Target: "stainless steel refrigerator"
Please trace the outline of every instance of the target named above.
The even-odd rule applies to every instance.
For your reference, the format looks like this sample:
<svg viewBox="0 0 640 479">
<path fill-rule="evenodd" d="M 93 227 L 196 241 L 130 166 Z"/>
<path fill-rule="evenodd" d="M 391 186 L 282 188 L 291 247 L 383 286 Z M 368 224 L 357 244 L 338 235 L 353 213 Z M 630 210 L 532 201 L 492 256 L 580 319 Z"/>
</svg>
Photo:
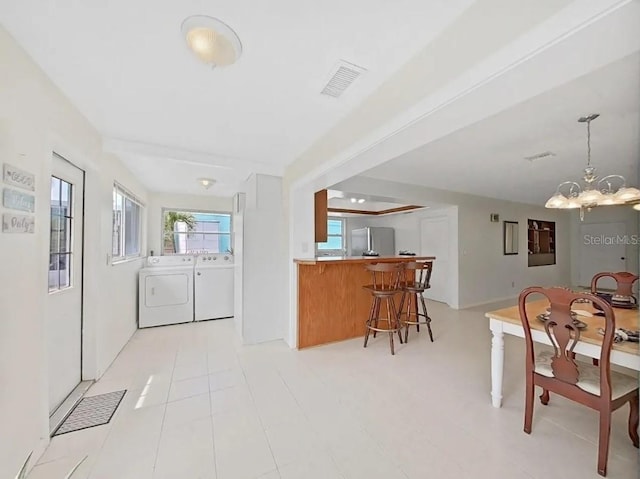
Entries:
<svg viewBox="0 0 640 479">
<path fill-rule="evenodd" d="M 372 251 L 381 255 L 395 255 L 395 236 L 394 229 L 390 227 L 364 227 L 366 228 L 355 229 L 351 231 L 350 255 L 355 256 L 360 256 L 365 252 Z"/>
</svg>

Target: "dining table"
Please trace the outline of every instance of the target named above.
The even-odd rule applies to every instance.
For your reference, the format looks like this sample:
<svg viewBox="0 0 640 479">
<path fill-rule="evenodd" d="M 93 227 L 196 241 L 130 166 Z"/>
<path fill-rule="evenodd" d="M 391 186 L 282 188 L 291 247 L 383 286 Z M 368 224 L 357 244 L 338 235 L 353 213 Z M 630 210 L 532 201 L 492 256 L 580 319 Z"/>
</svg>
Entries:
<svg viewBox="0 0 640 479">
<path fill-rule="evenodd" d="M 520 318 L 519 309 L 516 305 L 509 307 L 484 313 L 489 320 L 489 326 L 492 333 L 491 352 L 491 387 L 492 405 L 497 408 L 501 407 L 503 394 L 504 346 L 504 335 L 507 334 L 524 338 L 524 329 Z M 587 357 L 599 359 L 602 347 L 602 335 L 598 332 L 598 328 L 604 328 L 604 319 L 599 311 L 593 307 L 591 303 L 581 302 L 572 304 L 572 311 L 576 311 L 576 318 L 586 324 L 585 328 L 581 329 L 579 339 L 573 352 Z M 610 359 L 611 364 L 622 366 L 640 372 L 640 350 L 639 343 L 628 341 L 622 341 L 613 344 Z M 544 328 L 544 322 L 537 319 L 538 315 L 543 315 L 549 307 L 549 300 L 542 299 L 526 303 L 526 308 L 530 324 L 533 341 L 551 346 L 551 342 Z M 640 315 L 638 309 L 631 309 L 614 307 L 615 325 L 619 328 L 635 331 L 639 329 Z"/>
</svg>

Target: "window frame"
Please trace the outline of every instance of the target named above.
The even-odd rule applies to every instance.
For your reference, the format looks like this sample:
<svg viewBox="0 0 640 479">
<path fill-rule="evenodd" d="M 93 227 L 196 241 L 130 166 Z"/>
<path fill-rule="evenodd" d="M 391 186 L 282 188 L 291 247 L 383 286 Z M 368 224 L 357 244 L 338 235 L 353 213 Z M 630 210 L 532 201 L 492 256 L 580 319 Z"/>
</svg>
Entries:
<svg viewBox="0 0 640 479">
<path fill-rule="evenodd" d="M 112 202 L 116 199 L 113 197 L 119 193 L 122 197 L 122 215 L 120 219 L 120 229 L 118 233 L 119 249 L 120 254 L 116 255 L 113 253 L 115 236 L 115 225 L 116 209 L 114 204 L 112 204 L 112 237 L 111 264 L 117 264 L 139 258 L 143 256 L 143 246 L 142 244 L 144 235 L 143 232 L 145 204 L 139 198 L 117 182 L 114 182 L 112 193 Z M 126 254 L 126 233 L 125 206 L 126 199 L 138 206 L 139 212 L 138 217 L 137 234 L 138 252 L 131 254 Z"/>
<path fill-rule="evenodd" d="M 342 256 L 346 255 L 347 246 L 346 243 L 346 218 L 333 216 L 329 216 L 327 219 L 327 241 L 325 242 L 315 244 L 315 248 L 316 256 Z M 341 237 L 342 249 L 320 249 L 319 246 L 320 244 L 328 242 L 330 237 Z M 340 221 L 341 225 L 341 235 L 329 234 L 329 229 L 328 225 L 329 221 Z"/>
<path fill-rule="evenodd" d="M 205 234 L 228 235 L 229 239 L 229 248 L 233 254 L 233 211 L 223 211 L 209 210 L 193 208 L 163 207 L 161 208 L 160 229 L 160 237 L 161 241 L 160 250 L 160 255 L 167 256 L 191 256 L 199 254 L 207 254 L 205 253 L 170 253 L 168 254 L 164 252 L 164 238 L 165 232 L 164 230 L 165 214 L 170 211 L 185 213 L 194 213 L 218 215 L 225 215 L 229 216 L 229 233 L 217 233 L 195 232 L 195 234 Z M 183 234 L 194 234 L 191 232 L 187 232 Z"/>
</svg>

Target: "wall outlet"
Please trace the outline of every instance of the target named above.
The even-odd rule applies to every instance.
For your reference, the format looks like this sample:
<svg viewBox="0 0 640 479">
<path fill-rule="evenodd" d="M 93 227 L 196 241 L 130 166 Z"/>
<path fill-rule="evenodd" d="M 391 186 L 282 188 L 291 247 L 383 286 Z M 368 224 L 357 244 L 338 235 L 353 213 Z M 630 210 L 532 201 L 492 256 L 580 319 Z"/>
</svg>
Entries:
<svg viewBox="0 0 640 479">
<path fill-rule="evenodd" d="M 515 282 L 513 280 L 512 282 L 512 288 L 516 287 L 515 286 Z"/>
</svg>

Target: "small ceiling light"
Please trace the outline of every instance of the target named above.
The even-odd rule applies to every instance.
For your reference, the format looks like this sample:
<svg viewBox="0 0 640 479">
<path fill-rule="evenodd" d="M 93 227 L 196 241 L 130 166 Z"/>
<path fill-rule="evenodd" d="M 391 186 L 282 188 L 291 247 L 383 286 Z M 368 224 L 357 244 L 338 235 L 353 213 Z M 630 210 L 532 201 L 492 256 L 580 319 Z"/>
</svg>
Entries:
<svg viewBox="0 0 640 479">
<path fill-rule="evenodd" d="M 350 197 L 350 202 L 352 203 L 356 203 L 358 200 L 357 199 L 352 197 L 351 199 Z"/>
<path fill-rule="evenodd" d="M 206 189 L 209 189 L 215 182 L 215 180 L 214 179 L 206 178 L 200 178 L 196 180 L 198 181 L 197 182 Z"/>
<path fill-rule="evenodd" d="M 191 16 L 184 20 L 181 27 L 182 33 L 189 47 L 201 61 L 213 67 L 220 66 L 227 66 L 235 63 L 242 53 L 242 45 L 238 36 L 230 27 L 223 22 L 213 17 L 201 15 Z"/>
<path fill-rule="evenodd" d="M 363 198 L 361 198 L 356 201 L 360 204 L 361 204 L 365 202 L 365 199 Z"/>
</svg>

